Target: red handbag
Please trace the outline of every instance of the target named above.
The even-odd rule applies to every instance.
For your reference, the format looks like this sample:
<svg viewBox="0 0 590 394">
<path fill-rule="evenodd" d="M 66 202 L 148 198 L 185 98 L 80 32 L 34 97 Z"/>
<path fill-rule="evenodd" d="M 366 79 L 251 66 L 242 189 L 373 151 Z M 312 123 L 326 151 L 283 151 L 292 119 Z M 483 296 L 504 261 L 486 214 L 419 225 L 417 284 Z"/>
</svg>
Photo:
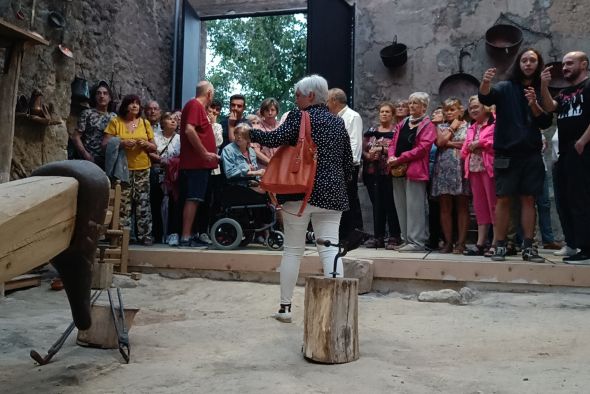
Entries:
<svg viewBox="0 0 590 394">
<path fill-rule="evenodd" d="M 286 145 L 280 147 L 271 159 L 260 182 L 260 187 L 269 193 L 271 200 L 279 210 L 283 209 L 276 199 L 276 194 L 304 194 L 305 196 L 299 211 L 296 215 L 301 216 L 308 202 L 312 192 L 314 184 L 317 165 L 317 146 L 313 141 L 311 135 L 311 126 L 309 113 L 306 111 L 301 111 L 302 115 L 300 125 L 300 130 L 296 146 Z"/>
</svg>

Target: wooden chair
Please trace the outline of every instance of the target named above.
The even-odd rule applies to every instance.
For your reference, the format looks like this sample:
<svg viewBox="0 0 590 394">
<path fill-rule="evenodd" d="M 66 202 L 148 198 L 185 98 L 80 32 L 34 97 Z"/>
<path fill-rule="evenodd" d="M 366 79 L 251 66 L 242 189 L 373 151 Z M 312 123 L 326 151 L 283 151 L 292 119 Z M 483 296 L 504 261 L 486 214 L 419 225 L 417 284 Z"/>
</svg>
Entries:
<svg viewBox="0 0 590 394">
<path fill-rule="evenodd" d="M 104 248 L 104 255 L 101 262 L 110 263 L 117 267 L 119 272 L 123 273 L 127 273 L 128 257 L 128 251 L 130 235 L 130 229 L 126 227 L 121 227 L 120 218 L 121 196 L 121 185 L 118 180 L 110 190 L 109 195 L 109 204 L 107 213 L 104 224 L 106 228 L 104 241 L 102 241 L 96 254 L 96 260 L 100 259 L 100 249 Z"/>
</svg>

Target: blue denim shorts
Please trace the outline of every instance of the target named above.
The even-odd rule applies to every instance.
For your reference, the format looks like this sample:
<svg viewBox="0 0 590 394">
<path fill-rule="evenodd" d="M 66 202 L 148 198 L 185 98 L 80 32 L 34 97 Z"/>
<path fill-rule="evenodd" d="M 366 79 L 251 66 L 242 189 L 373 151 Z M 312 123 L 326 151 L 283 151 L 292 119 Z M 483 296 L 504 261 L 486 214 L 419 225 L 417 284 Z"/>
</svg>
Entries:
<svg viewBox="0 0 590 394">
<path fill-rule="evenodd" d="M 195 201 L 202 202 L 205 200 L 208 183 L 211 171 L 210 169 L 185 169 L 179 171 L 179 180 L 181 201 Z"/>
</svg>

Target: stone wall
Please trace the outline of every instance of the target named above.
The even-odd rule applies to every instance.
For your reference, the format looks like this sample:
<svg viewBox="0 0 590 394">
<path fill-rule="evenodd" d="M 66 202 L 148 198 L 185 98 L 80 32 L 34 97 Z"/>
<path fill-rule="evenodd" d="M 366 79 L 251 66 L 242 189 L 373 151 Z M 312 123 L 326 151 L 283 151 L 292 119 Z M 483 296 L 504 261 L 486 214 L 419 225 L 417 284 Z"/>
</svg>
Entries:
<svg viewBox="0 0 590 394">
<path fill-rule="evenodd" d="M 499 72 L 497 79 L 505 78 L 509 63 L 515 57 L 497 56 L 491 57 L 486 50 L 485 34 L 487 29 L 499 22 L 518 26 L 523 32 L 523 41 L 520 48 L 533 47 L 541 51 L 546 62 L 559 61 L 566 52 L 576 49 L 590 53 L 589 29 L 590 9 L 583 0 L 462 0 L 374 0 L 357 2 L 356 9 L 355 109 L 361 114 L 367 127 L 378 120 L 376 108 L 381 101 L 407 98 L 413 91 L 425 91 L 431 95 L 430 111 L 437 106 L 444 97 L 439 97 L 439 86 L 446 77 L 459 71 L 458 61 L 459 51 L 463 48 L 471 55 L 464 57 L 463 71 L 480 79 L 487 67 L 497 66 Z M 395 34 L 400 42 L 408 46 L 408 60 L 405 65 L 396 69 L 388 69 L 382 63 L 379 52 L 384 47 L 391 44 Z M 372 219 L 369 200 L 362 195 L 366 230 L 372 231 Z M 562 238 L 556 210 L 552 207 L 552 221 L 558 240 Z M 545 134 L 550 139 L 555 129 L 549 129 Z"/>
<path fill-rule="evenodd" d="M 16 120 L 13 160 L 11 178 L 19 178 L 27 175 L 35 168 L 44 163 L 66 158 L 67 131 L 75 124 L 75 119 L 68 120 L 70 113 L 71 83 L 75 76 L 84 76 L 92 83 L 101 79 L 113 82 L 118 93 L 125 94 L 134 93 L 140 95 L 142 100 L 157 99 L 165 109 L 170 103 L 172 72 L 172 49 L 174 22 L 174 0 L 65 0 L 37 0 L 32 30 L 38 32 L 51 42 L 49 46 L 36 46 L 27 50 L 24 56 L 18 94 L 29 97 L 33 88 L 39 88 L 43 93 L 45 103 L 53 108 L 53 117 L 64 121 L 61 125 L 45 127 L 20 119 Z M 6 21 L 28 29 L 30 25 L 31 2 L 25 1 L 0 2 L 0 14 Z M 62 29 L 52 27 L 48 22 L 48 14 L 52 11 L 57 11 L 65 17 L 66 26 Z M 57 48 L 63 42 L 74 54 L 73 59 L 65 57 Z M 14 16 L 19 2 L 27 20 L 21 21 Z"/>
<path fill-rule="evenodd" d="M 520 49 L 531 46 L 540 50 L 547 62 L 560 60 L 565 52 L 575 49 L 590 51 L 589 32 L 587 22 L 590 17 L 590 9 L 580 0 L 448 0 L 374 0 L 357 2 L 355 78 L 355 106 L 368 124 L 377 120 L 376 107 L 380 101 L 406 98 L 414 91 L 425 91 L 432 95 L 432 108 L 443 98 L 438 97 L 439 85 L 448 76 L 458 72 L 458 57 L 460 49 L 464 48 L 470 55 L 464 58 L 464 71 L 480 79 L 486 69 L 491 66 L 499 66 L 499 79 L 505 76 L 505 70 L 513 57 L 490 57 L 486 51 L 485 32 L 496 23 L 506 23 L 518 26 L 523 30 L 523 42 Z M 388 69 L 382 63 L 379 52 L 384 47 L 390 44 L 396 34 L 398 41 L 408 46 L 408 60 L 405 65 L 396 69 Z"/>
</svg>

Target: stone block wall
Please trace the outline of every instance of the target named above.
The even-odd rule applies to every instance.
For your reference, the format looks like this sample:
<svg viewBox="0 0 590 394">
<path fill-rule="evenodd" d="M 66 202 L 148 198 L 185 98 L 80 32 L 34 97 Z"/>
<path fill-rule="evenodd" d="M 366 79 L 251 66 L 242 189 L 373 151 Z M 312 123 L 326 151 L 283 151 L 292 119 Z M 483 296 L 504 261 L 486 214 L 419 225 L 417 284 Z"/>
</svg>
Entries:
<svg viewBox="0 0 590 394">
<path fill-rule="evenodd" d="M 380 101 L 407 98 L 413 91 L 423 91 L 431 94 L 433 109 L 443 98 L 438 95 L 440 83 L 448 76 L 458 72 L 458 52 L 463 48 L 471 55 L 464 57 L 463 71 L 480 79 L 486 69 L 492 66 L 498 66 L 500 73 L 498 79 L 504 78 L 510 60 L 502 56 L 490 57 L 486 51 L 485 33 L 488 28 L 498 23 L 512 24 L 520 27 L 523 32 L 523 42 L 520 49 L 531 46 L 540 50 L 546 63 L 560 60 L 565 53 L 574 49 L 590 51 L 590 33 L 587 22 L 590 17 L 590 10 L 582 0 L 454 0 L 448 1 L 410 0 L 375 0 L 357 2 L 355 60 L 355 106 L 368 125 L 377 120 L 376 108 Z M 404 66 L 394 69 L 387 69 L 382 63 L 379 52 L 383 47 L 390 45 L 395 35 L 400 42 L 408 46 L 408 61 Z"/>
<path fill-rule="evenodd" d="M 34 88 L 41 89 L 46 104 L 53 108 L 53 117 L 64 120 L 61 125 L 45 127 L 20 119 L 16 121 L 13 159 L 11 179 L 24 177 L 41 164 L 66 158 L 67 137 L 76 121 L 70 117 L 71 83 L 75 76 L 83 76 L 92 83 L 100 80 L 113 81 L 117 92 L 123 94 L 136 93 L 144 100 L 155 99 L 166 109 L 170 103 L 172 72 L 172 46 L 174 31 L 174 0 L 37 0 L 35 10 L 35 17 L 31 29 L 30 24 L 32 1 L 10 1 L 0 2 L 0 14 L 6 21 L 39 33 L 51 42 L 49 46 L 37 46 L 27 49 L 24 56 L 19 85 L 18 94 L 29 97 Z M 48 14 L 53 11 L 61 13 L 65 19 L 65 27 L 61 29 L 53 27 L 48 23 Z M 65 57 L 57 48 L 60 43 L 71 49 L 74 55 L 73 59 Z M 19 3 L 27 20 L 21 21 L 14 15 Z"/>
</svg>

